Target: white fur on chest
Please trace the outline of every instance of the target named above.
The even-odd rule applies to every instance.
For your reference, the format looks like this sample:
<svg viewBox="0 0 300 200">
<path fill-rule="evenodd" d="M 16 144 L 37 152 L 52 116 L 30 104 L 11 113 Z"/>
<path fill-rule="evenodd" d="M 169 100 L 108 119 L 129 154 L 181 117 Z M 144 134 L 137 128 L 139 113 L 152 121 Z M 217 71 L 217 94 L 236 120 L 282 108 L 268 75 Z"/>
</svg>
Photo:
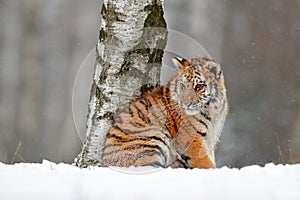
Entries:
<svg viewBox="0 0 300 200">
<path fill-rule="evenodd" d="M 226 102 L 224 106 L 222 106 L 224 110 L 214 110 L 212 109 L 211 119 L 211 123 L 208 129 L 206 137 L 205 136 L 203 141 L 204 141 L 206 149 L 206 151 L 211 160 L 215 163 L 215 157 L 214 153 L 216 145 L 219 140 L 224 124 L 227 113 L 227 106 Z"/>
</svg>

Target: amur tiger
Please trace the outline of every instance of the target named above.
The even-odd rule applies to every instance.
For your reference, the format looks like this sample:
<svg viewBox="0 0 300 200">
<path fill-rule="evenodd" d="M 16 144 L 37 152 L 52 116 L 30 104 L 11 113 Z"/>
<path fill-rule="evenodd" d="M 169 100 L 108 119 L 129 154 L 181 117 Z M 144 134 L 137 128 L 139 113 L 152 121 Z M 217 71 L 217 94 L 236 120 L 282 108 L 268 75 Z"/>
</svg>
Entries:
<svg viewBox="0 0 300 200">
<path fill-rule="evenodd" d="M 110 129 L 107 134 L 102 151 L 101 166 L 117 166 L 121 167 L 138 166 L 171 167 L 196 168 L 216 168 L 214 152 L 216 144 L 221 133 L 228 109 L 227 107 L 226 90 L 221 66 L 213 60 L 206 57 L 198 57 L 188 60 L 177 58 L 172 60 L 178 68 L 178 72 L 169 83 L 158 88 L 151 89 L 141 94 L 140 98 L 134 99 L 126 109 L 119 110 L 115 116 Z"/>
</svg>

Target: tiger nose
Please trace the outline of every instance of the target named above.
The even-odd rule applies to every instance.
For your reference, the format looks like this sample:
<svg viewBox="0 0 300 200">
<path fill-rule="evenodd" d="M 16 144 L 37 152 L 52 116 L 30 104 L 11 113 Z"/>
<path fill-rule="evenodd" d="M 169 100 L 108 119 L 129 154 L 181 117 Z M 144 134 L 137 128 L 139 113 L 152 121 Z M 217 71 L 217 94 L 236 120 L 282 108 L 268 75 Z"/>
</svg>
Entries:
<svg viewBox="0 0 300 200">
<path fill-rule="evenodd" d="M 189 107 L 193 104 L 192 99 L 190 99 L 186 106 Z"/>
</svg>

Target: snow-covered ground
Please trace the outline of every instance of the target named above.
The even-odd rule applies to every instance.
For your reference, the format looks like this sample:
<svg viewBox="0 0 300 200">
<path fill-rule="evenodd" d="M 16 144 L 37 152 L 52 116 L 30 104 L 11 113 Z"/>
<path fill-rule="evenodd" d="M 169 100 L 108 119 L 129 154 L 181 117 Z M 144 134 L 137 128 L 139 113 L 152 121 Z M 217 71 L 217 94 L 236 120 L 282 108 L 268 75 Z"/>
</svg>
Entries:
<svg viewBox="0 0 300 200">
<path fill-rule="evenodd" d="M 54 200 L 58 199 L 87 200 L 93 199 L 97 200 L 120 199 L 141 199 L 145 200 L 164 199 L 223 199 L 252 199 L 273 199 L 300 200 L 300 164 L 294 165 L 279 165 L 269 164 L 264 167 L 254 166 L 245 167 L 240 170 L 226 168 L 205 170 L 201 169 L 188 170 L 184 169 L 155 169 L 151 168 L 125 169 L 97 168 L 82 169 L 66 164 L 57 164 L 46 161 L 41 164 L 34 164 L 24 163 L 12 165 L 5 165 L 0 163 L 0 200 L 16 199 L 21 200 L 28 199 L 32 200 L 35 199 L 42 200 L 49 199 Z"/>
</svg>

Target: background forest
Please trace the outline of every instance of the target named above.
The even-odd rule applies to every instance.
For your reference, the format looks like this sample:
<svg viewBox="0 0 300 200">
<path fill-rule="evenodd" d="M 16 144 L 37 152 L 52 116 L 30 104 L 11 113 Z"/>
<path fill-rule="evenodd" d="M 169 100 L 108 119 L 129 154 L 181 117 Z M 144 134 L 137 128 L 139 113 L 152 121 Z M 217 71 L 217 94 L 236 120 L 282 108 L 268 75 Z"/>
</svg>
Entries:
<svg viewBox="0 0 300 200">
<path fill-rule="evenodd" d="M 254 0 L 245 1 L 233 0 L 220 1 L 216 0 L 165 0 L 165 16 L 168 28 L 184 33 L 197 41 L 215 58 L 223 65 L 230 106 L 230 111 L 219 143 L 216 157 L 218 166 L 226 165 L 235 167 L 272 162 L 279 163 L 300 163 L 300 4 L 298 0 L 285 1 L 277 0 L 266 1 Z M 43 159 L 59 162 L 70 163 L 79 152 L 82 144 L 74 125 L 72 115 L 72 92 L 76 73 L 84 59 L 96 45 L 100 23 L 100 1 L 94 0 L 60 0 L 0 0 L 0 162 L 39 162 Z M 82 123 L 86 120 L 88 96 L 89 91 L 84 91 L 81 97 Z M 92 77 L 87 77 L 82 83 L 89 87 Z M 90 65 L 92 71 L 94 66 L 92 61 Z"/>
</svg>

